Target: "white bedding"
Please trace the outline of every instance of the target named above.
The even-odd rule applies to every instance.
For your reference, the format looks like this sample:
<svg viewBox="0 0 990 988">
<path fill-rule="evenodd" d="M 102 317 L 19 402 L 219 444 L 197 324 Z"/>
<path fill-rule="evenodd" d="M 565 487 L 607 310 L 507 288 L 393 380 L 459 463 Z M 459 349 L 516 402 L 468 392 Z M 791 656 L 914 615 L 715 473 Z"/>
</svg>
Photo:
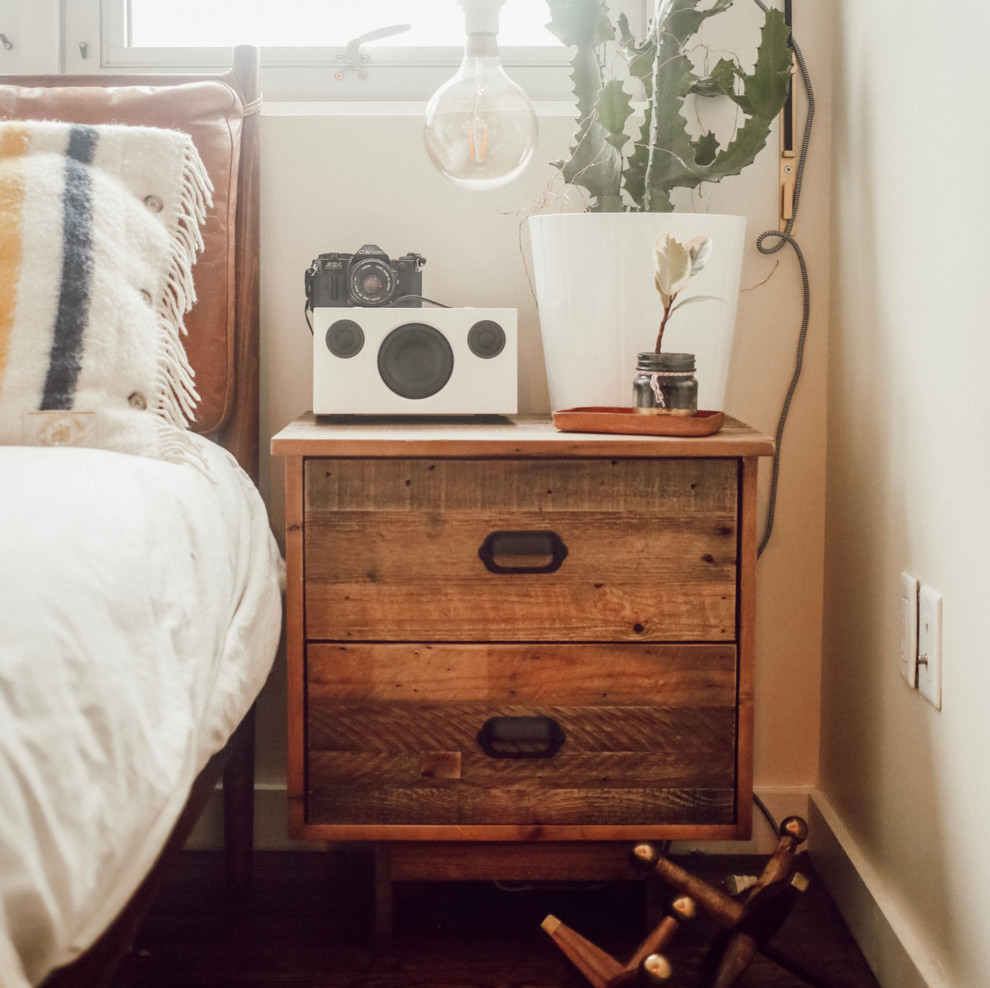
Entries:
<svg viewBox="0 0 990 988">
<path fill-rule="evenodd" d="M 35 983 L 88 947 L 119 912 L 154 861 L 177 818 L 196 774 L 223 744 L 248 709 L 270 671 L 281 627 L 280 561 L 259 493 L 225 450 L 196 437 L 203 465 L 182 465 L 95 449 L 0 447 L 0 986 L 15 988 Z"/>
</svg>

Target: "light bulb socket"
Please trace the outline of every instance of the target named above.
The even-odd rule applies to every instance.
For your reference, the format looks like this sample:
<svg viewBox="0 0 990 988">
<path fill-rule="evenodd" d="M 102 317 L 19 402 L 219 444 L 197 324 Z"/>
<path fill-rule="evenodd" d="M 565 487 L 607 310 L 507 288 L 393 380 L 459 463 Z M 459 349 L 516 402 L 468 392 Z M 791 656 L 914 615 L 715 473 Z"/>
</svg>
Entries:
<svg viewBox="0 0 990 988">
<path fill-rule="evenodd" d="M 497 35 L 499 24 L 499 11 L 505 0 L 460 0 L 465 12 L 465 33 L 469 35 L 482 34 Z"/>
<path fill-rule="evenodd" d="M 499 58 L 499 52 L 496 35 L 491 34 L 468 34 L 465 40 L 464 53 L 465 58 Z"/>
</svg>

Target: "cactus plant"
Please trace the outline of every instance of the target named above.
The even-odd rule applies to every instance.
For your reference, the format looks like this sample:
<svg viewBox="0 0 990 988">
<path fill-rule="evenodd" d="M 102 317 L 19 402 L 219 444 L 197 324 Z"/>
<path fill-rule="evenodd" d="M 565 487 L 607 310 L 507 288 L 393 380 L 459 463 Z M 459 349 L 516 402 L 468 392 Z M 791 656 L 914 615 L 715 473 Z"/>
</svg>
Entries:
<svg viewBox="0 0 990 988">
<path fill-rule="evenodd" d="M 735 59 L 722 58 L 707 75 L 699 75 L 687 53 L 704 21 L 731 8 L 733 0 L 714 0 L 701 9 L 704 0 L 658 0 L 644 41 L 636 43 L 624 14 L 617 17 L 618 33 L 611 20 L 605 0 L 546 0 L 552 17 L 548 27 L 565 45 L 574 46 L 572 73 L 579 121 L 568 159 L 556 162 L 566 182 L 583 187 L 591 198 L 590 210 L 601 212 L 631 211 L 672 212 L 671 191 L 734 176 L 751 164 L 766 143 L 771 124 L 784 105 L 789 90 L 791 58 L 783 13 L 771 9 L 766 13 L 753 72 L 747 74 Z M 743 121 L 724 147 L 711 131 L 692 138 L 682 111 L 687 98 L 724 97 L 741 110 Z M 638 137 L 630 140 L 624 131 L 633 108 L 627 80 L 639 80 L 645 92 L 646 106 Z M 615 38 L 626 55 L 628 78 L 607 78 L 600 52 Z"/>
</svg>

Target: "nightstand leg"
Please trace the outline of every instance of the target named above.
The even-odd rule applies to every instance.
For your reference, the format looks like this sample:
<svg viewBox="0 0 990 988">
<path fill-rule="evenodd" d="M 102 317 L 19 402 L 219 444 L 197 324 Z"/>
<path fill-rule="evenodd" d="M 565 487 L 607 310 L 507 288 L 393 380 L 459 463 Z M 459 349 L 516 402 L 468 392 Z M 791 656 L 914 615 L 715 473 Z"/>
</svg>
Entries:
<svg viewBox="0 0 990 988">
<path fill-rule="evenodd" d="M 375 849 L 374 903 L 375 913 L 375 948 L 378 953 L 387 953 L 391 950 L 393 919 L 393 890 L 392 886 L 389 847 L 384 843 L 376 843 Z"/>
</svg>

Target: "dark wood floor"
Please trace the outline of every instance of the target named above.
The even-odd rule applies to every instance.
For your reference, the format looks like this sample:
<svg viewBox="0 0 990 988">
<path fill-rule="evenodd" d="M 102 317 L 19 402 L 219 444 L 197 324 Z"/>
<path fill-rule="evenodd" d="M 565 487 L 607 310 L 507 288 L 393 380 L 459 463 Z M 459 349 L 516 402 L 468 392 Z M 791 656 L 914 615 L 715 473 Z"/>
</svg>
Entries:
<svg viewBox="0 0 990 988">
<path fill-rule="evenodd" d="M 250 988 L 254 986 L 306 986 L 310 988 L 587 988 L 587 983 L 569 964 L 540 926 L 550 912 L 625 963 L 644 935 L 644 896 L 642 883 L 501 888 L 489 883 L 411 883 L 396 886 L 393 950 L 377 955 L 373 947 L 371 856 L 357 851 L 258 853 L 252 898 L 233 902 L 225 893 L 221 855 L 205 852 L 185 852 L 143 928 L 136 950 L 114 988 Z M 774 940 L 801 956 L 823 981 L 837 988 L 878 988 L 859 951 L 813 871 L 812 881 Z M 700 917 L 679 935 L 667 953 L 675 971 L 669 985 L 700 988 L 707 983 L 698 968 L 719 930 Z M 759 874 L 763 859 L 691 856 L 677 860 L 695 874 L 714 882 L 729 874 Z M 745 988 L 802 988 L 806 983 L 759 956 L 739 984 Z M 805 857 L 801 871 L 811 871 Z"/>
</svg>

